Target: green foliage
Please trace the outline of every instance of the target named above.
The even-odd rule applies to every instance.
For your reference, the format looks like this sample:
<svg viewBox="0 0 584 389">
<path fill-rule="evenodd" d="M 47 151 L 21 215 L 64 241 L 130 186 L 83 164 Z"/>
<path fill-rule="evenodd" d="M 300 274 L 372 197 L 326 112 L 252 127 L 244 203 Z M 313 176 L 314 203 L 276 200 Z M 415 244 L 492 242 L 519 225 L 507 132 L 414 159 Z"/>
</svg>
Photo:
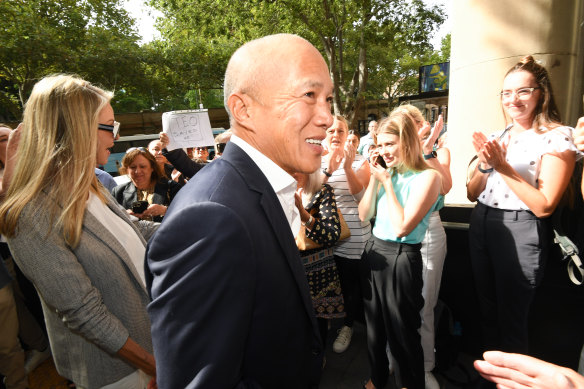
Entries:
<svg viewBox="0 0 584 389">
<path fill-rule="evenodd" d="M 113 90 L 126 86 L 128 90 L 136 89 L 131 85 L 143 85 L 144 76 L 141 64 L 139 47 L 137 43 L 138 37 L 133 30 L 133 21 L 122 7 L 121 0 L 1 0 L 0 5 L 0 12 L 4 17 L 0 38 L 0 85 L 7 85 L 0 89 L 0 101 L 5 109 L 17 119 L 35 82 L 44 76 L 54 73 L 73 73 Z"/>
<path fill-rule="evenodd" d="M 451 42 L 451 34 L 449 33 L 442 39 L 441 43 L 440 56 L 441 62 L 446 62 L 450 60 Z"/>
<path fill-rule="evenodd" d="M 431 35 L 443 21 L 444 16 L 441 7 L 427 7 L 422 0 L 264 0 L 229 1 L 225 0 L 150 0 L 150 4 L 165 15 L 157 23 L 162 39 L 139 46 L 133 21 L 123 9 L 121 0 L 0 0 L 0 12 L 4 17 L 0 35 L 0 117 L 18 118 L 34 83 L 45 75 L 53 73 L 74 73 L 115 92 L 112 104 L 117 113 L 148 109 L 169 110 L 197 108 L 201 100 L 206 108 L 221 107 L 223 103 L 221 90 L 225 68 L 232 53 L 244 42 L 269 34 L 287 32 L 303 36 L 319 48 L 328 62 L 335 87 L 334 112 L 347 116 L 350 122 L 363 99 L 387 99 L 393 102 L 401 95 L 416 93 L 419 65 L 446 61 L 449 57 L 450 35 L 443 40 L 441 52 L 434 52 L 429 43 Z"/>
<path fill-rule="evenodd" d="M 382 96 L 389 87 L 394 86 L 395 94 L 408 93 L 417 83 L 417 67 L 433 53 L 429 40 L 432 34 L 443 21 L 444 13 L 440 7 L 427 7 L 422 0 L 254 0 L 242 1 L 214 0 L 151 0 L 150 4 L 165 14 L 160 26 L 168 55 L 178 55 L 177 61 L 172 61 L 172 69 L 183 76 L 173 82 L 179 89 L 188 86 L 192 89 L 206 89 L 214 84 L 216 88 L 221 85 L 222 73 L 231 54 L 243 42 L 269 34 L 286 32 L 301 35 L 320 49 L 328 62 L 335 87 L 334 102 L 335 113 L 345 114 L 351 121 L 359 103 L 365 97 Z M 189 63 L 185 65 L 185 59 L 191 59 Z M 170 80 L 174 77 L 167 71 Z"/>
</svg>

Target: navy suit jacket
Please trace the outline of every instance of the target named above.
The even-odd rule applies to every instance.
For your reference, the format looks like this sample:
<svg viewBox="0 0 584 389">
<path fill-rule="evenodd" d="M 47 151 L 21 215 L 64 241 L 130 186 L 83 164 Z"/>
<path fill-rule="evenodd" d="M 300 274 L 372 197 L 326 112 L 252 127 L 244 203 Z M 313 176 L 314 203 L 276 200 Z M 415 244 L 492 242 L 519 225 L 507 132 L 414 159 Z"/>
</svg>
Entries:
<svg viewBox="0 0 584 389">
<path fill-rule="evenodd" d="M 222 157 L 201 170 L 176 196 L 147 250 L 147 281 L 152 300 L 148 308 L 151 322 L 159 388 L 310 388 L 318 385 L 322 363 L 323 349 L 317 327 L 304 269 L 292 233 L 277 197 L 264 174 L 242 149 L 230 142 Z"/>
</svg>

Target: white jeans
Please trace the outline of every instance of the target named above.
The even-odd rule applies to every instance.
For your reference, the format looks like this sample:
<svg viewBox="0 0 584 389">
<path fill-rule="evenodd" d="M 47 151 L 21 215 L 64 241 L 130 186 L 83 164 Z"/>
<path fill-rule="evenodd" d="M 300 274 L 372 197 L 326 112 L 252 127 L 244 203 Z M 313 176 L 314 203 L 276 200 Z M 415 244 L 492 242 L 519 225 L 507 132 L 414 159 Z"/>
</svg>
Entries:
<svg viewBox="0 0 584 389">
<path fill-rule="evenodd" d="M 146 389 L 151 377 L 147 375 L 147 374 L 140 370 L 136 370 L 136 371 L 125 377 L 111 384 L 102 387 L 101 389 Z M 84 389 L 78 386 L 77 386 L 78 389 Z"/>
<path fill-rule="evenodd" d="M 434 309 L 437 303 L 446 251 L 446 235 L 440 219 L 439 212 L 436 211 L 431 214 L 427 231 L 423 241 L 421 251 L 423 263 L 423 286 L 422 293 L 424 300 L 424 306 L 421 312 L 422 325 L 420 329 L 421 341 L 424 354 L 424 367 L 427 372 L 433 370 L 435 363 L 434 347 L 435 343 L 434 324 Z"/>
</svg>

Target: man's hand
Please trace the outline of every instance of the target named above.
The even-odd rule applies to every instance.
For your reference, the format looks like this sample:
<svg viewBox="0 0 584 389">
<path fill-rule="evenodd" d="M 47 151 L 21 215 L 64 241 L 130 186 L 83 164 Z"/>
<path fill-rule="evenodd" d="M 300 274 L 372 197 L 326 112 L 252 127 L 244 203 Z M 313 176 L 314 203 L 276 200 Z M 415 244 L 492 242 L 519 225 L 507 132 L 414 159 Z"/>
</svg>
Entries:
<svg viewBox="0 0 584 389">
<path fill-rule="evenodd" d="M 160 132 L 159 135 L 161 144 L 163 149 L 167 147 L 169 143 L 169 138 L 167 134 L 163 132 Z"/>
</svg>

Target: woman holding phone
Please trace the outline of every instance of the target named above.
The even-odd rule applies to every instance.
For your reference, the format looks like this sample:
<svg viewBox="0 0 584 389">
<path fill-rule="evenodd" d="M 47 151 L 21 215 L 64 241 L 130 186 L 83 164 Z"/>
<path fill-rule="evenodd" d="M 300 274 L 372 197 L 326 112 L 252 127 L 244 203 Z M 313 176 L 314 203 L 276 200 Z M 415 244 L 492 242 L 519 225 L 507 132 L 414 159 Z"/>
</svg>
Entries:
<svg viewBox="0 0 584 389">
<path fill-rule="evenodd" d="M 381 388 L 386 385 L 389 374 L 386 344 L 389 343 L 398 387 L 414 389 L 425 387 L 424 360 L 419 331 L 421 321 L 420 312 L 424 304 L 422 296 L 422 259 L 420 250 L 428 225 L 431 212 L 440 191 L 441 180 L 439 174 L 424 162 L 418 135 L 418 127 L 413 117 L 405 111 L 398 109 L 380 122 L 376 134 L 377 148 L 372 154 L 371 178 L 359 206 L 359 218 L 365 222 L 375 216 L 376 220 L 371 239 L 366 246 L 363 258 L 368 268 L 364 273 L 364 295 L 368 350 L 371 367 L 371 380 L 366 384 L 366 388 Z"/>
</svg>

